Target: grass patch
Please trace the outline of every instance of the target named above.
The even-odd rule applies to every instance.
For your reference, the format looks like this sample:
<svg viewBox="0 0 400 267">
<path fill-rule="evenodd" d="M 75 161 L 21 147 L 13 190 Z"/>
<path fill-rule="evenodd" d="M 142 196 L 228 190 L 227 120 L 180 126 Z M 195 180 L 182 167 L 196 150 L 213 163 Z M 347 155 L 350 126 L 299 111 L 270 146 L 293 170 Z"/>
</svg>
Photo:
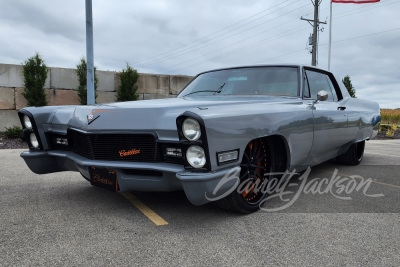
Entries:
<svg viewBox="0 0 400 267">
<path fill-rule="evenodd" d="M 396 109 L 397 110 L 391 109 L 381 109 L 381 124 L 396 124 L 396 125 L 400 124 L 400 110 Z"/>
</svg>

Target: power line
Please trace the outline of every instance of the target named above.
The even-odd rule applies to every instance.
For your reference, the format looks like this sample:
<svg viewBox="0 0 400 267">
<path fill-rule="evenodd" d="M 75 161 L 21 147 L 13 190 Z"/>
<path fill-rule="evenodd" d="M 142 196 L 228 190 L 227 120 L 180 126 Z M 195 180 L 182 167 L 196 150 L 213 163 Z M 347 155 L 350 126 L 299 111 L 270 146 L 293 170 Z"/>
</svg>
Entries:
<svg viewBox="0 0 400 267">
<path fill-rule="evenodd" d="M 165 56 L 154 61 L 140 65 L 141 67 L 150 65 L 168 60 L 188 54 L 192 52 L 222 41 L 227 40 L 225 39 L 231 38 L 240 34 L 248 31 L 268 22 L 276 20 L 280 18 L 281 17 L 275 17 L 251 27 L 247 28 L 246 29 L 236 33 L 230 35 L 230 36 L 216 40 L 213 42 L 209 43 L 197 48 L 193 48 L 202 44 L 199 44 L 195 46 L 190 48 L 186 48 L 186 49 L 180 52 L 175 53 L 175 55 L 171 54 L 172 55 Z M 276 29 L 278 27 L 284 25 L 282 24 L 287 24 L 290 22 L 285 22 L 287 23 L 280 24 L 279 26 L 273 27 L 256 34 L 249 38 L 253 38 L 262 33 L 264 33 L 272 29 Z M 285 13 L 288 14 L 305 7 L 308 5 L 304 5 Z M 243 41 L 238 41 L 241 42 Z"/>
<path fill-rule="evenodd" d="M 335 41 L 331 43 L 336 43 L 346 41 L 360 38 L 367 37 L 380 34 L 386 33 L 398 30 L 400 30 L 400 27 L 396 28 L 395 28 L 388 30 L 382 31 L 369 34 L 367 34 L 359 36 L 349 38 L 336 41 Z M 329 43 L 324 43 L 320 45 L 324 46 L 322 45 L 326 45 Z"/>
<path fill-rule="evenodd" d="M 221 55 L 216 56 L 207 59 L 194 62 L 192 61 L 197 59 L 204 58 L 203 56 L 200 56 L 190 59 L 184 61 L 173 65 L 176 66 L 180 66 L 184 64 L 183 67 L 181 67 L 174 70 L 178 71 L 184 68 L 190 67 L 191 66 L 200 64 L 207 61 L 212 60 L 219 59 L 236 53 L 242 50 L 247 49 L 261 45 L 265 41 L 267 40 L 272 41 L 272 39 L 271 38 L 277 37 L 274 40 L 293 34 L 294 33 L 290 31 L 300 28 L 301 27 L 296 27 L 296 28 L 289 30 L 283 33 L 288 33 L 281 36 L 279 35 L 271 37 L 271 36 L 267 38 L 244 47 L 236 48 Z M 400 1 L 396 1 L 398 2 L 386 3 L 385 5 L 381 5 L 377 8 L 382 7 L 388 5 L 399 3 Z M 352 9 L 352 11 L 358 10 L 357 14 L 358 13 L 364 12 L 369 10 L 371 10 L 370 9 L 358 11 L 361 9 L 359 8 L 355 9 Z M 348 13 L 347 11 L 346 12 L 338 13 L 341 14 L 345 14 L 345 15 L 337 19 L 339 19 L 350 15 L 352 14 L 347 14 L 344 13 Z M 298 53 L 296 52 L 304 51 L 304 49 L 300 49 L 302 50 L 298 50 L 287 53 L 289 54 Z M 258 35 L 269 30 L 277 28 L 278 27 L 275 27 L 268 29 L 265 31 L 258 33 Z M 281 57 L 287 55 L 287 54 L 279 56 L 272 58 L 272 59 Z M 230 45 L 236 44 L 241 42 L 242 41 L 238 41 Z M 189 62 L 193 63 L 189 65 L 185 64 L 185 63 Z M 303 28 L 299 30 L 302 30 L 307 28 Z M 287 23 L 289 22 L 285 23 L 283 24 L 289 24 Z M 376 7 L 372 7 L 375 8 L 376 10 Z M 282 24 L 279 25 L 282 26 Z M 335 43 L 339 41 L 334 42 Z M 225 38 L 226 39 L 229 37 Z M 324 45 L 326 44 L 321 44 Z"/>
<path fill-rule="evenodd" d="M 157 61 L 147 64 L 142 65 L 140 66 L 145 66 L 149 65 L 168 60 L 185 55 L 186 54 L 192 53 L 193 51 L 198 50 L 205 47 L 215 44 L 232 37 L 240 34 L 241 33 L 245 32 L 249 29 L 255 28 L 256 27 L 260 25 L 256 25 L 243 31 L 236 33 L 226 38 L 221 39 L 223 40 L 218 40 L 207 44 L 199 48 L 190 50 L 185 52 L 178 55 L 168 57 L 167 59 L 161 60 L 161 59 Z M 282 23 L 279 25 L 268 29 L 258 33 L 247 39 L 248 40 L 256 37 L 263 33 L 267 32 L 273 29 L 277 29 L 283 25 L 293 22 L 291 21 L 289 21 L 285 23 Z M 243 40 L 239 40 L 239 41 L 229 44 L 232 45 L 243 42 Z M 264 23 L 277 19 L 276 17 L 265 22 Z M 303 6 L 289 12 L 290 13 L 303 7 L 305 6 Z"/>
<path fill-rule="evenodd" d="M 266 59 L 265 59 L 261 61 L 255 62 L 258 63 L 265 63 L 266 61 L 282 57 L 292 54 L 300 52 L 305 50 L 304 48 L 302 49 L 290 52 L 286 54 L 270 58 Z"/>
<path fill-rule="evenodd" d="M 385 33 L 397 30 L 400 30 L 400 28 L 396 28 L 388 30 L 377 32 L 369 34 L 344 39 L 333 42 L 331 43 L 337 43 L 350 40 L 366 37 L 376 35 Z M 256 62 L 257 63 L 265 63 L 266 61 L 282 57 L 304 51 L 304 47 L 303 49 L 292 51 L 285 54 L 270 58 L 266 59 Z M 190 67 L 190 66 L 199 64 L 200 63 L 195 63 L 184 67 Z M 212 58 L 212 60 L 217 59 L 225 56 L 219 56 L 221 57 Z M 320 45 L 323 46 L 324 46 L 328 44 L 329 43 L 324 43 Z M 179 70 L 184 68 L 180 68 L 176 70 Z M 306 29 L 307 29 L 307 27 L 303 28 Z"/>
<path fill-rule="evenodd" d="M 226 56 L 233 54 L 236 52 L 246 48 L 258 46 L 259 45 L 258 43 L 260 42 L 257 42 L 256 45 L 252 45 L 242 48 L 233 50 L 233 51 L 226 53 L 217 57 L 216 57 L 210 59 L 213 60 L 225 57 Z M 195 65 L 196 65 L 209 60 L 202 60 L 204 61 L 197 62 L 190 65 L 185 66 L 185 67 L 189 67 Z M 394 4 L 400 2 L 400 1 L 398 1 L 394 3 L 388 3 L 385 5 L 381 5 L 377 8 L 381 7 L 388 5 Z M 293 52 L 289 52 L 289 54 L 298 53 L 296 52 L 304 51 L 304 49 L 300 49 L 302 50 L 297 50 Z M 338 19 L 351 15 L 350 13 L 339 18 Z M 360 12 L 364 12 L 369 10 L 364 10 Z M 267 38 L 267 39 L 260 40 L 263 41 L 271 38 Z M 183 69 L 183 66 L 182 68 L 178 68 L 177 70 Z M 275 58 L 282 57 L 280 56 L 276 57 L 273 58 Z M 321 45 L 325 45 L 327 44 L 323 44 Z M 283 37 L 287 35 L 282 36 Z M 335 42 L 334 42 L 332 43 L 337 43 Z M 189 60 L 187 61 L 192 61 L 190 60 Z M 374 7 L 375 8 L 376 10 L 376 7 Z M 353 11 L 355 10 L 354 8 Z M 344 13 L 346 13 L 345 11 Z M 358 13 L 360 13 L 359 11 Z M 277 37 L 276 39 L 278 39 Z M 199 58 L 198 56 L 197 58 Z"/>
<path fill-rule="evenodd" d="M 372 36 L 390 32 L 398 30 L 400 30 L 400 26 L 399 28 L 395 28 L 388 30 L 382 31 L 364 35 L 353 37 L 335 41 L 331 43 L 337 43 L 351 40 L 356 39 Z M 286 54 L 270 58 L 257 62 L 257 63 L 261 63 L 264 62 L 264 63 L 269 60 L 286 56 L 287 55 L 297 53 L 301 51 L 304 51 L 304 49 L 299 50 L 293 51 L 292 51 Z M 324 43 L 320 45 L 323 46 L 328 45 L 328 43 Z"/>
<path fill-rule="evenodd" d="M 161 57 L 153 57 L 153 60 L 149 62 L 149 60 L 142 61 L 140 61 L 144 63 L 138 65 L 141 66 L 146 66 L 160 62 L 170 58 L 173 57 L 179 56 L 183 52 L 188 51 L 192 51 L 203 48 L 204 47 L 210 45 L 208 44 L 201 46 L 203 44 L 211 41 L 217 39 L 224 40 L 228 38 L 230 38 L 239 34 L 239 33 L 235 33 L 225 37 L 224 36 L 241 28 L 260 19 L 268 16 L 282 9 L 286 8 L 291 5 L 289 4 L 287 5 L 282 7 L 262 16 L 233 29 L 230 30 L 214 38 L 209 39 L 211 40 L 206 40 L 197 44 L 187 47 L 183 47 L 176 49 L 173 50 L 169 53 L 165 53 L 165 55 Z M 248 31 L 249 30 L 255 28 L 272 20 L 272 19 L 265 21 L 256 25 L 256 26 L 249 27 L 241 31 L 240 33 Z M 200 46 L 202 47 L 200 47 L 195 49 L 193 48 Z M 215 44 L 218 41 L 214 41 Z M 275 5 L 274 7 L 275 7 L 279 5 Z M 205 38 L 200 38 L 203 39 Z M 194 43 L 196 42 L 191 42 Z"/>
<path fill-rule="evenodd" d="M 227 39 L 249 30 L 257 27 L 272 20 L 277 19 L 275 18 L 268 20 L 237 33 L 231 35 L 227 37 L 204 45 L 194 50 L 194 48 L 202 44 L 202 43 L 196 45 L 185 49 L 183 51 L 177 52 L 171 54 L 147 63 L 140 65 L 141 67 L 150 65 L 168 60 L 182 56 L 190 53 L 194 51 L 198 50 Z M 249 22 L 244 24 L 237 28 L 229 31 L 223 34 L 226 34 L 240 28 L 261 18 L 271 14 L 279 10 L 288 6 L 288 5 L 265 15 Z M 224 28 L 226 29 L 232 26 L 240 23 L 240 22 L 248 20 L 248 19 L 264 12 L 265 10 L 258 13 L 250 17 Z M 342 14 L 365 8 L 366 7 L 371 7 L 376 8 L 372 6 L 367 6 L 363 5 L 363 7 L 359 8 L 352 9 L 352 10 L 339 13 L 339 15 Z M 287 14 L 306 6 L 308 5 L 304 5 L 287 13 Z M 269 30 L 277 28 L 278 27 L 275 27 L 259 33 L 258 34 L 264 33 Z M 351 13 L 338 18 L 345 17 L 355 13 L 353 13 Z M 400 2 L 400 1 L 393 3 L 386 3 L 386 5 L 393 4 Z M 355 12 L 356 13 L 367 11 L 366 9 L 361 11 Z M 192 43 L 205 38 L 206 37 L 193 41 Z M 281 26 L 289 23 L 285 23 L 280 25 Z M 216 32 L 215 33 L 222 31 L 223 29 Z M 190 61 L 189 59 L 184 62 Z M 385 6 L 384 4 L 379 6 Z M 272 7 L 266 10 L 274 8 Z M 216 38 L 222 38 L 220 36 Z M 203 43 L 211 41 L 209 40 Z M 214 35 L 211 34 L 207 36 Z M 279 6 L 275 5 L 274 7 Z M 239 42 L 233 43 L 235 44 Z M 182 63 L 178 63 L 179 65 Z"/>
<path fill-rule="evenodd" d="M 142 65 L 140 66 L 145 66 L 153 64 L 164 61 L 168 59 L 172 59 L 192 52 L 193 51 L 209 46 L 209 45 L 217 43 L 221 41 L 222 40 L 220 40 L 205 45 L 197 49 L 193 49 L 183 53 L 173 56 L 172 55 L 168 56 L 165 60 L 158 59 L 157 61 L 148 63 Z M 223 39 L 223 40 L 227 39 L 253 28 L 270 21 L 274 19 L 270 20 L 266 21 L 257 25 L 240 32 Z M 342 14 L 365 8 L 365 5 L 364 7 L 353 9 L 352 10 L 340 13 L 338 14 Z M 187 60 L 177 64 L 179 65 L 188 61 L 190 61 L 199 58 L 199 57 L 193 59 Z M 308 5 L 304 5 L 288 13 L 290 13 L 301 8 L 307 6 Z M 344 17 L 348 16 L 354 13 L 352 13 L 338 18 L 338 19 Z M 386 5 L 393 4 L 397 3 L 399 2 L 394 2 L 396 3 L 386 3 Z M 356 13 L 364 12 L 364 10 L 361 10 L 363 11 L 355 12 Z M 244 24 L 246 25 L 250 23 L 252 23 L 251 22 Z M 227 55 L 231 54 L 233 53 L 227 53 Z M 261 12 L 256 14 L 256 15 L 261 13 L 263 12 Z M 271 29 L 275 29 L 277 27 L 275 27 Z M 264 31 L 260 33 L 263 33 L 267 31 Z M 243 25 L 238 28 L 245 26 Z M 381 6 L 385 6 L 385 5 L 381 5 Z M 366 7 L 370 7 L 372 6 L 368 6 Z M 287 24 L 289 23 L 285 23 L 283 24 Z M 283 6 L 281 9 L 284 8 Z M 229 28 L 229 25 L 228 27 L 225 28 Z M 367 10 L 365 10 L 365 11 L 369 11 Z M 230 32 L 234 30 L 229 31 Z M 234 43 L 235 44 L 239 42 Z M 274 12 L 270 13 L 271 14 Z M 267 15 L 263 16 L 264 17 Z M 190 49 L 192 48 L 187 48 Z M 200 58 L 202 57 L 201 55 Z"/>
<path fill-rule="evenodd" d="M 286 33 L 288 34 L 283 34 L 281 33 L 275 36 L 270 36 L 255 43 L 249 45 L 245 47 L 238 48 L 230 51 L 224 54 L 216 56 L 207 60 L 203 60 L 201 61 L 195 62 L 189 65 L 184 65 L 184 67 L 179 68 L 174 71 L 176 71 L 195 65 L 197 65 L 203 62 L 205 62 L 209 60 L 214 60 L 222 58 L 236 53 L 241 50 L 256 47 L 265 43 L 266 40 L 270 41 L 274 41 L 281 38 L 288 36 L 292 34 L 297 33 L 302 30 L 308 29 L 308 27 L 300 26 L 297 27 L 282 33 Z M 201 58 L 203 57 L 201 56 L 174 65 L 177 66 L 181 65 L 187 62 L 190 62 L 196 59 Z"/>
<path fill-rule="evenodd" d="M 282 2 L 281 2 L 278 4 L 262 11 L 248 17 L 237 22 L 227 26 L 210 34 L 209 34 L 198 39 L 192 41 L 183 45 L 181 46 L 183 47 L 173 49 L 162 53 L 147 59 L 142 60 L 138 62 L 139 64 L 146 61 L 156 58 L 162 55 L 167 54 L 174 51 L 190 45 L 190 44 L 195 43 L 202 40 L 214 35 L 241 23 L 252 18 L 257 16 L 267 11 L 288 1 L 290 0 L 286 0 Z M 255 21 L 267 15 L 265 15 L 261 17 L 254 20 Z"/>
</svg>

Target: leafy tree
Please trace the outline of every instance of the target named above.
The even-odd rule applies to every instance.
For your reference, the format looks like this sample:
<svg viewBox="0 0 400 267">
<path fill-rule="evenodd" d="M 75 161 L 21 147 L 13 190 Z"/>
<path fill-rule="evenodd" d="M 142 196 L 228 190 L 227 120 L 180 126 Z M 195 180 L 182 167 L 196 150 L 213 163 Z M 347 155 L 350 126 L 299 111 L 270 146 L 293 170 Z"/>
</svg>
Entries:
<svg viewBox="0 0 400 267">
<path fill-rule="evenodd" d="M 352 98 L 356 98 L 356 92 L 354 86 L 353 86 L 350 78 L 349 75 L 346 75 L 342 80 L 342 81 L 349 93 Z"/>
<path fill-rule="evenodd" d="M 32 57 L 25 61 L 23 65 L 24 83 L 24 92 L 21 94 L 26 98 L 28 106 L 47 106 L 46 93 L 44 87 L 48 72 L 47 66 L 46 66 L 41 58 L 37 52 L 36 55 Z"/>
<path fill-rule="evenodd" d="M 76 89 L 79 99 L 81 105 L 87 105 L 87 64 L 85 58 L 81 58 L 80 62 L 81 63 L 77 65 L 77 69 L 76 71 L 78 78 L 78 82 L 79 84 L 77 90 Z M 95 89 L 95 98 L 96 100 L 98 95 L 96 90 L 97 89 L 98 79 L 96 73 L 96 66 L 94 69 L 94 75 L 95 81 L 94 85 Z"/>
<path fill-rule="evenodd" d="M 120 81 L 120 85 L 117 94 L 117 101 L 133 101 L 138 99 L 139 95 L 136 94 L 138 87 L 136 84 L 137 80 L 138 80 L 139 76 L 136 70 L 130 67 L 128 63 L 126 65 L 126 69 L 123 69 L 119 76 Z"/>
</svg>

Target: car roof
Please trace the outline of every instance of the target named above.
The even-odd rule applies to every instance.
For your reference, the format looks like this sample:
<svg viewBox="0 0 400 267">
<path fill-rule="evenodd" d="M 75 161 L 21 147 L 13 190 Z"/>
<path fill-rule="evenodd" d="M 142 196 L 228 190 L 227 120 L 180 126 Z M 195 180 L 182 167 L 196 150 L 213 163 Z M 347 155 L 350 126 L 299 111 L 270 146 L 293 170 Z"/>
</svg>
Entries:
<svg viewBox="0 0 400 267">
<path fill-rule="evenodd" d="M 230 67 L 214 69 L 202 72 L 197 75 L 199 75 L 205 73 L 216 71 L 224 70 L 237 69 L 244 68 L 248 68 L 257 67 L 255 68 L 262 67 L 283 67 L 310 68 L 320 70 L 326 72 L 331 72 L 324 69 L 313 66 L 298 64 L 258 64 L 254 65 L 246 65 Z"/>
</svg>

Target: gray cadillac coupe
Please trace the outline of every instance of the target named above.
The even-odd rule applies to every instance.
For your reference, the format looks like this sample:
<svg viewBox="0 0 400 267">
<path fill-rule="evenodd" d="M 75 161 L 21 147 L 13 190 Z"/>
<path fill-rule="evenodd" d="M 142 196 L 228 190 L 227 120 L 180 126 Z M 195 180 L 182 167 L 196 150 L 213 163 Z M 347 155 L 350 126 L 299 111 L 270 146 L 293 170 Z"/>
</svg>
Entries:
<svg viewBox="0 0 400 267">
<path fill-rule="evenodd" d="M 38 174 L 66 171 L 77 171 L 92 184 L 118 192 L 131 191 L 168 191 L 183 190 L 191 203 L 199 205 L 215 200 L 223 208 L 246 213 L 256 211 L 267 194 L 266 190 L 260 190 L 273 176 L 288 170 L 300 171 L 333 158 L 344 164 L 358 165 L 363 157 L 365 141 L 376 135 L 380 121 L 380 109 L 377 103 L 350 97 L 343 85 L 329 72 L 318 68 L 296 65 L 264 65 L 221 69 L 204 72 L 196 76 L 181 92 L 176 98 L 84 106 L 27 107 L 18 112 L 30 150 L 20 154 L 31 170 Z M 237 190 L 243 181 L 247 184 L 244 190 Z"/>
</svg>

